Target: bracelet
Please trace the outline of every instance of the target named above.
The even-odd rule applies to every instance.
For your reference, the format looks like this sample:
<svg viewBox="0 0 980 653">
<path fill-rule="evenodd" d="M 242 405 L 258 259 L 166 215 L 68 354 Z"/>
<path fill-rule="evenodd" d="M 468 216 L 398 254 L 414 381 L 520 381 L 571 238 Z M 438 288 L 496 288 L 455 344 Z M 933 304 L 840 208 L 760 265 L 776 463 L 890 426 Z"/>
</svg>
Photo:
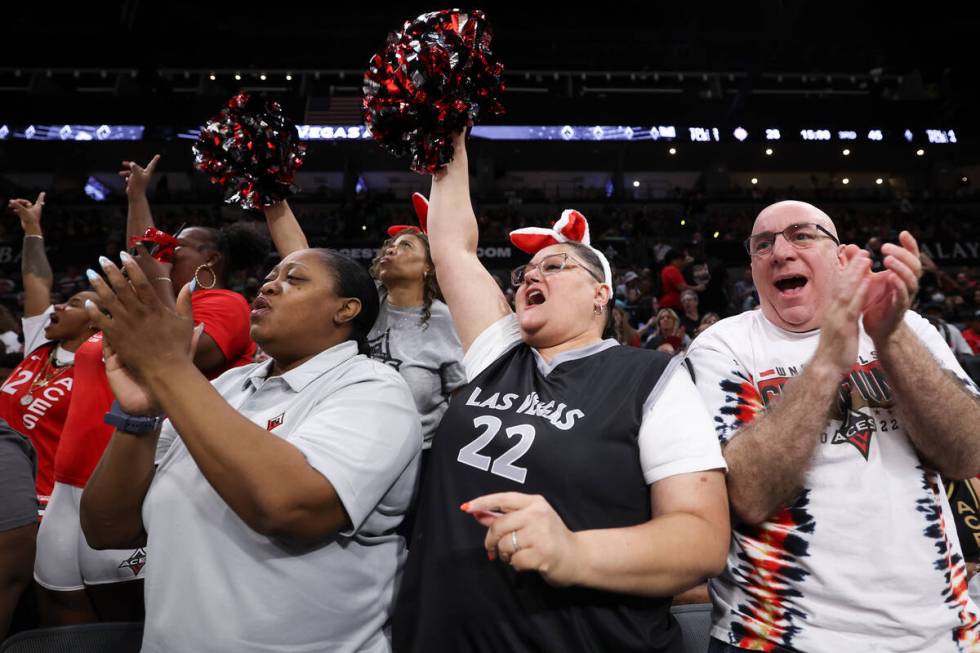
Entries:
<svg viewBox="0 0 980 653">
<path fill-rule="evenodd" d="M 30 238 L 36 238 L 44 240 L 43 239 L 43 235 L 33 234 L 25 234 L 24 237 L 25 239 Z"/>
</svg>

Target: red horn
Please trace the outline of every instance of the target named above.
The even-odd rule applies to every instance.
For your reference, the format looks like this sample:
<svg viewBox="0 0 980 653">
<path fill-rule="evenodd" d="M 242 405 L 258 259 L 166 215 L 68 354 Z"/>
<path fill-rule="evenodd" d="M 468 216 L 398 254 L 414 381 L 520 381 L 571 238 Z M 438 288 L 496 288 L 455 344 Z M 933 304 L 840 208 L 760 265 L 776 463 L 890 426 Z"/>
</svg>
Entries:
<svg viewBox="0 0 980 653">
<path fill-rule="evenodd" d="M 419 221 L 422 233 L 427 233 L 427 225 L 428 201 L 423 194 L 415 192 L 412 196 L 412 203 Z"/>
</svg>

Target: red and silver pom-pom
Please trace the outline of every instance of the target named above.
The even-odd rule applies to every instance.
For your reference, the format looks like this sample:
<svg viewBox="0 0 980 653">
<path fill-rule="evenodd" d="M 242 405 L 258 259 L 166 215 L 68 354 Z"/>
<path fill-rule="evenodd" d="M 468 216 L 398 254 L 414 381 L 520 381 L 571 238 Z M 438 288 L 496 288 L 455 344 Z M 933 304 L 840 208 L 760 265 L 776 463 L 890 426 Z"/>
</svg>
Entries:
<svg viewBox="0 0 980 653">
<path fill-rule="evenodd" d="M 410 156 L 412 170 L 433 173 L 453 159 L 452 135 L 475 123 L 482 116 L 503 114 L 500 97 L 504 89 L 502 64 L 497 61 L 490 48 L 493 33 L 482 11 L 463 12 L 455 9 L 428 13 L 405 23 L 401 31 L 389 34 L 384 50 L 373 56 L 364 77 L 363 117 L 374 138 L 396 156 Z"/>
<path fill-rule="evenodd" d="M 193 148 L 196 168 L 207 173 L 212 182 L 225 187 L 225 202 L 238 204 L 245 209 L 268 207 L 288 197 L 298 190 L 294 183 L 297 169 L 302 167 L 306 147 L 300 143 L 295 124 L 286 116 L 279 102 L 241 93 L 231 99 L 221 112 L 207 122 Z"/>
</svg>

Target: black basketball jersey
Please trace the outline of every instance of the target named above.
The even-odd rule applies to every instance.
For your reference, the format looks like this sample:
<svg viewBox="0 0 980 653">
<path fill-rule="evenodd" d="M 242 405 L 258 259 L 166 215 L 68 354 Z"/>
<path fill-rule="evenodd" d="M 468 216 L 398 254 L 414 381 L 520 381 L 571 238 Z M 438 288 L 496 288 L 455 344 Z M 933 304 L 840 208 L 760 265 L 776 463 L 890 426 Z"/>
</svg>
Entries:
<svg viewBox="0 0 980 653">
<path fill-rule="evenodd" d="M 678 626 L 669 614 L 670 598 L 639 597 L 578 587 L 553 588 L 534 572 L 519 573 L 501 561 L 489 561 L 483 546 L 486 529 L 458 508 L 461 503 L 486 494 L 509 491 L 543 495 L 571 531 L 633 526 L 651 519 L 650 493 L 641 469 L 637 438 L 644 406 L 671 360 L 666 354 L 615 345 L 605 341 L 542 371 L 532 349 L 521 342 L 494 362 L 455 396 L 435 436 L 428 474 L 422 486 L 418 517 L 393 621 L 394 651 L 475 651 L 682 651 Z"/>
</svg>

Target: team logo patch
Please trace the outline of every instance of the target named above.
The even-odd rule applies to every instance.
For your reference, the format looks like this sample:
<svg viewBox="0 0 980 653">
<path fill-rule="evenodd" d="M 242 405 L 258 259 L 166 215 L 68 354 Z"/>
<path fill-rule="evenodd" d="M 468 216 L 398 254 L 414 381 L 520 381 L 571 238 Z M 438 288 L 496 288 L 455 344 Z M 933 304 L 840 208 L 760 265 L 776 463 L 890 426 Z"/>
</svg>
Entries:
<svg viewBox="0 0 980 653">
<path fill-rule="evenodd" d="M 373 339 L 368 340 L 370 352 L 370 357 L 391 366 L 398 371 L 403 361 L 395 358 L 391 354 L 390 327 L 384 333 Z"/>
<path fill-rule="evenodd" d="M 131 570 L 134 576 L 138 576 L 145 565 L 146 561 L 146 555 L 145 548 L 141 547 L 133 552 L 132 554 L 119 565 L 119 569 L 127 568 Z"/>
<path fill-rule="evenodd" d="M 282 413 L 277 416 L 267 421 L 267 430 L 271 431 L 272 430 L 282 424 L 284 420 L 284 413 Z"/>
<path fill-rule="evenodd" d="M 868 459 L 872 436 L 876 430 L 876 423 L 873 417 L 850 408 L 845 415 L 840 427 L 834 435 L 831 444 L 852 444 L 867 461 Z"/>
</svg>

